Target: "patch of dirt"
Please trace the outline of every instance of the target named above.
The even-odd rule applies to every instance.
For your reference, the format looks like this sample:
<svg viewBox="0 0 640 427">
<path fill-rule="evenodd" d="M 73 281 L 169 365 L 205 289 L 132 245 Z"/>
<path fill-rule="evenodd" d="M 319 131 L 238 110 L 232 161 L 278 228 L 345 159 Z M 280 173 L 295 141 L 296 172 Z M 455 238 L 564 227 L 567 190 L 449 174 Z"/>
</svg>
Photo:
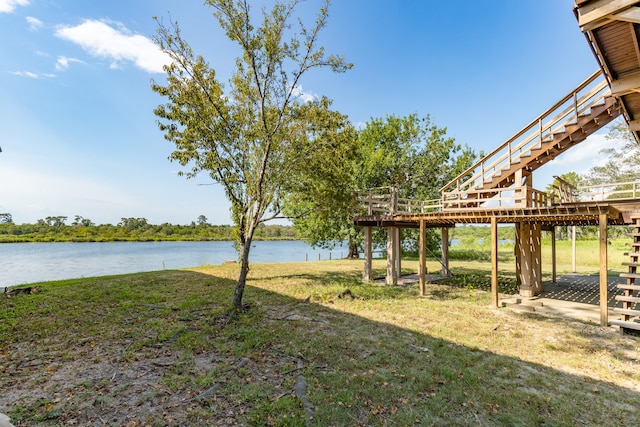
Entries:
<svg viewBox="0 0 640 427">
<path fill-rule="evenodd" d="M 188 360 L 182 359 L 179 353 L 166 346 L 146 347 L 132 352 L 128 342 L 115 343 L 102 347 L 89 343 L 81 347 L 39 355 L 32 355 L 28 341 L 2 349 L 0 356 L 0 374 L 3 386 L 0 392 L 0 413 L 12 413 L 11 422 L 17 426 L 49 425 L 82 426 L 131 426 L 154 425 L 162 426 L 209 425 L 227 426 L 238 425 L 239 416 L 250 410 L 251 406 L 221 392 L 220 388 L 229 382 L 248 383 L 267 383 L 272 390 L 279 390 L 278 396 L 293 395 L 294 376 L 281 366 L 295 368 L 295 358 L 277 352 L 252 354 L 251 357 L 238 358 L 210 353 L 197 354 Z M 186 372 L 189 378 L 201 378 L 203 383 L 183 383 L 173 377 Z"/>
</svg>

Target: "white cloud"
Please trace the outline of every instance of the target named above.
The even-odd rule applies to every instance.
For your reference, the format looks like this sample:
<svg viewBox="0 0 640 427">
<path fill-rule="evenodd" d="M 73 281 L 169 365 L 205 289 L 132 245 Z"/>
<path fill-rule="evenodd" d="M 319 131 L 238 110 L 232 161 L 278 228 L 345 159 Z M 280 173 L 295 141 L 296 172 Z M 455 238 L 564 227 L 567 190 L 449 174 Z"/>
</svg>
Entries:
<svg viewBox="0 0 640 427">
<path fill-rule="evenodd" d="M 591 167 L 605 164 L 607 159 L 600 154 L 601 149 L 610 148 L 621 144 L 621 142 L 607 138 L 606 134 L 595 134 L 590 136 L 583 142 L 557 158 L 555 162 L 557 166 L 570 167 L 572 171 L 582 174 L 588 172 Z"/>
<path fill-rule="evenodd" d="M 67 69 L 68 69 L 70 63 L 82 63 L 82 61 L 78 59 L 74 58 L 70 58 L 65 56 L 59 56 L 56 63 L 55 68 L 56 71 L 63 71 Z"/>
<path fill-rule="evenodd" d="M 25 6 L 29 4 L 29 0 L 0 0 L 0 13 L 8 13 L 13 12 L 14 9 L 19 6 Z"/>
<path fill-rule="evenodd" d="M 75 26 L 66 26 L 60 27 L 55 31 L 56 36 L 79 45 L 91 55 L 100 58 L 104 58 L 111 61 L 110 68 L 120 68 L 123 62 L 129 61 L 134 63 L 136 67 L 148 72 L 157 73 L 163 72 L 163 65 L 170 63 L 169 57 L 165 54 L 148 38 L 138 34 L 134 34 L 121 24 L 95 20 L 85 20 L 82 24 Z"/>
<path fill-rule="evenodd" d="M 601 155 L 600 150 L 623 144 L 623 142 L 618 140 L 608 138 L 606 132 L 592 134 L 587 139 L 576 146 L 568 150 L 557 158 L 541 167 L 535 174 L 534 181 L 535 188 L 542 189 L 552 182 L 554 176 L 558 176 L 570 172 L 574 172 L 580 175 L 587 175 L 592 167 L 604 165 L 609 157 Z"/>
<path fill-rule="evenodd" d="M 303 91 L 303 89 L 301 85 L 297 86 L 293 89 L 293 95 L 301 99 L 305 102 L 310 102 L 317 99 L 317 95 L 307 92 Z"/>
<path fill-rule="evenodd" d="M 32 31 L 36 31 L 42 27 L 44 23 L 40 20 L 34 17 L 28 16 L 26 19 L 29 25 L 29 29 Z"/>
<path fill-rule="evenodd" d="M 16 71 L 11 74 L 13 74 L 19 76 L 26 77 L 34 79 L 47 78 L 51 78 L 56 76 L 53 74 L 46 74 L 36 73 L 29 71 Z"/>
</svg>

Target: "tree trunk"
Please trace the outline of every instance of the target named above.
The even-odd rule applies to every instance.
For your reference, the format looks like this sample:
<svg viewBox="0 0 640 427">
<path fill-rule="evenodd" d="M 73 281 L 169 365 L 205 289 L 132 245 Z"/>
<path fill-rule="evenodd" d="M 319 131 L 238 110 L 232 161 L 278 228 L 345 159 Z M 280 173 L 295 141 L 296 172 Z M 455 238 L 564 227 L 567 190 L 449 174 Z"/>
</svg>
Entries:
<svg viewBox="0 0 640 427">
<path fill-rule="evenodd" d="M 348 259 L 359 259 L 359 252 L 357 243 L 355 242 L 349 241 L 349 246 Z"/>
<path fill-rule="evenodd" d="M 243 308 L 242 300 L 247 277 L 249 270 L 249 255 L 251 247 L 252 238 L 250 237 L 246 239 L 240 244 L 241 260 L 241 264 L 239 276 L 237 281 L 233 299 L 233 307 L 237 310 L 242 310 Z"/>
</svg>

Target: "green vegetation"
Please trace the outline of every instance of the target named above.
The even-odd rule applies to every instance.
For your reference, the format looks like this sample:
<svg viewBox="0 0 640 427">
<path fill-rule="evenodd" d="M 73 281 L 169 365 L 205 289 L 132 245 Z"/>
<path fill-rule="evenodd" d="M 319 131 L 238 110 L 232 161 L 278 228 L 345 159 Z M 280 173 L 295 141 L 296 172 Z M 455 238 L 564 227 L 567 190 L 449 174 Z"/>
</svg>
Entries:
<svg viewBox="0 0 640 427">
<path fill-rule="evenodd" d="M 426 200 L 440 198 L 439 189 L 456 176 L 468 168 L 476 160 L 476 155 L 469 147 L 459 144 L 446 134 L 447 130 L 437 126 L 429 116 L 421 117 L 415 113 L 402 117 L 388 115 L 383 118 L 370 118 L 357 133 L 357 148 L 350 158 L 342 160 L 344 169 L 349 174 L 345 178 L 348 203 L 336 194 L 326 199 L 320 208 L 311 209 L 316 201 L 315 194 L 303 194 L 288 203 L 284 210 L 294 218 L 294 225 L 306 241 L 312 244 L 331 248 L 336 240 L 348 242 L 351 257 L 363 250 L 363 236 L 352 222 L 354 198 L 351 192 L 376 187 L 381 194 L 386 192 L 390 197 L 390 186 L 396 188 L 400 199 Z M 404 229 L 403 234 L 405 245 L 412 246 L 417 252 L 418 240 L 416 230 Z M 373 231 L 373 239 L 376 245 L 386 245 L 386 230 L 376 227 Z M 429 247 L 434 248 L 439 244 L 435 230 L 427 230 Z"/>
<path fill-rule="evenodd" d="M 637 360 L 640 344 L 638 338 L 620 336 L 617 331 L 584 322 L 490 307 L 490 295 L 483 289 L 490 272 L 489 262 L 453 262 L 457 282 L 428 284 L 426 297 L 419 298 L 417 285 L 388 287 L 361 283 L 362 262 L 345 260 L 309 263 L 253 264 L 247 284 L 248 312 L 228 311 L 238 267 L 231 265 L 43 283 L 39 293 L 0 299 L 0 407 L 18 425 L 152 425 L 163 426 L 214 425 L 297 426 L 472 425 L 539 426 L 590 425 L 607 426 L 636 425 L 640 416 Z M 311 420 L 295 391 L 303 378 L 306 383 L 306 397 L 313 408 Z M 509 291 L 512 265 L 500 265 L 501 292 Z M 597 263 L 581 254 L 580 263 L 586 269 L 597 270 Z M 376 275 L 384 275 L 385 261 L 374 261 Z M 406 272 L 417 270 L 417 261 L 404 261 Z M 438 271 L 439 264 L 429 261 L 429 271 Z"/>
<path fill-rule="evenodd" d="M 148 224 L 145 218 L 124 218 L 119 224 L 83 225 L 50 224 L 42 220 L 35 224 L 28 224 L 0 223 L 0 243 L 39 242 L 97 242 L 120 241 L 230 241 L 234 239 L 234 227 L 227 225 L 213 225 L 205 223 L 186 225 L 174 225 L 167 223 L 159 225 Z M 297 232 L 290 226 L 272 224 L 268 226 L 262 225 L 256 228 L 255 240 L 297 240 Z"/>
<path fill-rule="evenodd" d="M 242 310 L 242 299 L 249 267 L 249 257 L 256 229 L 262 223 L 282 217 L 286 204 L 300 197 L 308 197 L 310 210 L 322 209 L 328 201 L 349 200 L 346 185 L 349 174 L 343 161 L 350 158 L 355 147 L 354 128 L 345 115 L 331 109 L 331 100 L 326 97 L 308 96 L 301 91 L 305 75 L 324 69 L 341 74 L 353 66 L 341 56 L 328 54 L 320 44 L 320 35 L 328 23 L 329 0 L 315 6 L 317 12 L 311 16 L 302 11 L 298 0 L 278 2 L 255 13 L 249 1 L 208 0 L 204 4 L 211 8 L 217 24 L 237 50 L 232 74 L 226 83 L 221 83 L 218 75 L 221 65 L 194 52 L 177 22 L 166 23 L 155 17 L 158 27 L 154 42 L 173 61 L 164 68 L 166 79 L 152 82 L 152 90 L 164 98 L 154 111 L 165 139 L 176 146 L 169 158 L 182 166 L 181 174 L 191 178 L 202 173 L 221 185 L 229 202 L 240 266 L 233 303 L 237 310 Z"/>
</svg>

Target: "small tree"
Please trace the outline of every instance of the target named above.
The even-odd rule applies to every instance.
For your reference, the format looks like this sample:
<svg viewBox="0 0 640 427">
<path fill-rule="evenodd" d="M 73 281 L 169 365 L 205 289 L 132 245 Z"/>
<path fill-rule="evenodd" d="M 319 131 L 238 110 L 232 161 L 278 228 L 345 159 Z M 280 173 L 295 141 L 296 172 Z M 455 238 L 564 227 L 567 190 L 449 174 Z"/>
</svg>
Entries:
<svg viewBox="0 0 640 427">
<path fill-rule="evenodd" d="M 152 89 L 168 99 L 168 103 L 158 107 L 154 113 L 160 118 L 159 127 L 176 148 L 169 158 L 188 168 L 187 177 L 193 177 L 202 172 L 208 173 L 213 180 L 222 185 L 230 202 L 240 257 L 240 270 L 233 300 L 235 309 L 242 309 L 242 299 L 249 268 L 249 254 L 254 233 L 258 225 L 281 215 L 283 203 L 292 192 L 299 190 L 297 183 L 311 171 L 307 165 L 319 163 L 314 159 L 327 154 L 327 143 L 317 136 L 336 133 L 350 126 L 344 117 L 329 110 L 330 102 L 325 99 L 303 102 L 301 98 L 301 78 L 311 69 L 329 67 L 336 72 L 342 72 L 351 67 L 341 57 L 327 56 L 317 41 L 320 33 L 327 23 L 329 1 L 324 2 L 312 26 L 308 27 L 299 19 L 297 34 L 291 31 L 291 23 L 298 0 L 292 0 L 287 3 L 276 2 L 271 11 L 263 10 L 261 24 L 257 29 L 251 21 L 249 0 L 207 0 L 206 4 L 212 7 L 219 24 L 230 40 L 239 46 L 241 54 L 236 61 L 236 70 L 226 87 L 217 80 L 215 70 L 200 56 L 195 56 L 187 41 L 183 39 L 177 22 L 167 26 L 158 20 L 156 44 L 174 60 L 165 70 L 167 74 L 166 86 L 152 81 Z M 319 121 L 323 117 L 332 117 L 331 121 Z M 327 165 L 335 165 L 331 158 L 327 158 Z"/>
<path fill-rule="evenodd" d="M 90 219 L 86 218 L 83 217 L 79 215 L 75 215 L 74 220 L 72 223 L 73 226 L 82 226 L 87 227 L 95 225 Z"/>
<path fill-rule="evenodd" d="M 0 223 L 6 224 L 13 223 L 12 213 L 0 213 Z"/>
<path fill-rule="evenodd" d="M 197 219 L 197 225 L 200 226 L 204 226 L 208 225 L 208 220 L 206 216 L 204 215 L 199 215 Z"/>
<path fill-rule="evenodd" d="M 60 227 L 64 225 L 68 217 L 66 216 L 48 216 L 45 218 L 46 224 L 50 227 Z"/>
</svg>

